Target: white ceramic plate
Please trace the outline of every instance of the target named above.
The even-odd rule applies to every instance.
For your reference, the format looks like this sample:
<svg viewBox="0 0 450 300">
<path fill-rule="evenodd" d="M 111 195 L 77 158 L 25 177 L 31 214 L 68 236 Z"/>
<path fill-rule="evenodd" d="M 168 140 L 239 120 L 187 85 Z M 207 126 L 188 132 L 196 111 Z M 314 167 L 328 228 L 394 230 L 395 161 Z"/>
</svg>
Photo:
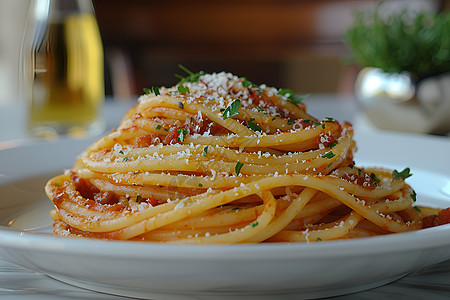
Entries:
<svg viewBox="0 0 450 300">
<path fill-rule="evenodd" d="M 401 277 L 410 272 L 429 265 L 450 259 L 449 225 L 414 232 L 378 237 L 352 240 L 306 244 L 279 244 L 208 246 L 187 246 L 144 243 L 58 238 L 51 235 L 51 220 L 48 213 L 52 205 L 43 192 L 44 183 L 53 175 L 72 165 L 76 157 L 91 141 L 62 140 L 57 142 L 32 144 L 0 151 L 0 252 L 7 260 L 77 286 L 108 293 L 145 298 L 167 299 L 186 298 L 198 299 L 225 298 L 236 296 L 258 299 L 283 296 L 296 299 L 320 297 L 343 294 L 362 290 L 381 285 Z M 361 166 L 384 166 L 400 170 L 407 166 L 411 168 L 414 175 L 407 180 L 416 189 L 419 204 L 446 207 L 450 206 L 450 140 L 445 138 L 423 137 L 398 134 L 370 134 L 355 137 L 360 147 L 355 161 Z"/>
</svg>

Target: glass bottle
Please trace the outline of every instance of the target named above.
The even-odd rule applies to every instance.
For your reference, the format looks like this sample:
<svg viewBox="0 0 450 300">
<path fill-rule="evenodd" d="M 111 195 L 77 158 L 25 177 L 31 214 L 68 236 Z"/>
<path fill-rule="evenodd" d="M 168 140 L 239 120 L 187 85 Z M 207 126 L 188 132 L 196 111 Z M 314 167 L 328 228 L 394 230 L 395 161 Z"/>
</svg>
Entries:
<svg viewBox="0 0 450 300">
<path fill-rule="evenodd" d="M 99 117 L 99 110 L 104 100 L 104 74 L 103 49 L 99 30 L 91 0 L 32 0 L 22 47 L 22 94 L 27 102 L 28 112 L 28 128 L 33 135 L 48 138 L 56 137 L 60 135 L 81 136 L 100 133 L 105 127 Z"/>
</svg>

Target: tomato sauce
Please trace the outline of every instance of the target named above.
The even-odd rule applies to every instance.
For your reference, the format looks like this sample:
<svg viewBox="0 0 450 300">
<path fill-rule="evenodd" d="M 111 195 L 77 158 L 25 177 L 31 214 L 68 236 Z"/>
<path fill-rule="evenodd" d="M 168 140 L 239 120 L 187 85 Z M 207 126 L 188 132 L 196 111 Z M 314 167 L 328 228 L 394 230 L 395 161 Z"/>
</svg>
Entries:
<svg viewBox="0 0 450 300">
<path fill-rule="evenodd" d="M 76 190 L 80 193 L 83 198 L 87 199 L 88 205 L 93 206 L 97 210 L 106 210 L 102 205 L 109 205 L 106 209 L 108 211 L 116 211 L 120 210 L 124 208 L 124 206 L 118 203 L 119 199 L 118 195 L 112 192 L 108 191 L 103 192 L 99 190 L 96 186 L 90 183 L 86 180 L 77 176 L 76 172 L 71 172 L 70 175 L 72 181 L 75 186 Z"/>
<path fill-rule="evenodd" d="M 347 172 L 343 172 L 343 174 L 341 175 L 343 179 L 351 183 L 353 183 L 362 187 L 366 188 L 373 189 L 377 186 L 378 182 L 374 179 L 376 177 L 370 175 L 366 173 L 361 172 L 361 174 L 355 174 Z"/>
<path fill-rule="evenodd" d="M 441 210 L 438 215 L 432 215 L 427 217 L 423 219 L 423 228 L 428 228 L 442 225 L 446 224 L 450 224 L 450 208 L 446 208 L 446 209 Z"/>
<path fill-rule="evenodd" d="M 203 134 L 209 130 L 210 135 L 218 135 L 231 133 L 229 130 L 209 120 L 205 120 L 197 115 L 194 115 L 189 118 L 181 125 L 175 125 L 171 126 L 167 135 L 163 140 L 164 145 L 172 144 L 181 143 L 179 129 L 185 129 L 190 135 L 197 134 Z"/>
</svg>

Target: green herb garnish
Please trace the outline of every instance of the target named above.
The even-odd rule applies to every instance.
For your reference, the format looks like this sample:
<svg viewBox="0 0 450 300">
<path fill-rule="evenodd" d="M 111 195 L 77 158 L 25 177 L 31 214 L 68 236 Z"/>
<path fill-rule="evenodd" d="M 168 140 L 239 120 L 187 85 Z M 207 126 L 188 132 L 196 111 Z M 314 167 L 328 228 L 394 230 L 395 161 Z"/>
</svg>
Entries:
<svg viewBox="0 0 450 300">
<path fill-rule="evenodd" d="M 257 92 L 260 94 L 262 93 L 262 92 L 259 87 L 259 86 L 248 80 L 244 77 L 242 77 L 242 81 L 241 83 L 243 87 L 247 87 L 250 94 L 252 93 L 251 89 L 249 88 L 254 87 L 255 87 Z"/>
<path fill-rule="evenodd" d="M 372 174 L 371 172 L 370 177 L 374 182 L 374 185 L 377 186 L 380 181 L 380 179 L 376 177 L 376 176 L 373 172 Z"/>
<path fill-rule="evenodd" d="M 242 79 L 243 79 L 241 83 L 243 87 L 247 87 L 254 86 L 256 85 L 251 82 L 252 81 L 247 80 L 244 76 Z"/>
<path fill-rule="evenodd" d="M 126 162 L 130 159 L 128 157 L 124 157 L 122 161 L 122 162 Z"/>
<path fill-rule="evenodd" d="M 238 110 L 239 110 L 241 103 L 241 101 L 237 99 L 236 98 L 223 112 L 223 118 L 225 119 L 233 117 L 239 114 Z"/>
<path fill-rule="evenodd" d="M 159 130 L 163 127 L 161 125 L 157 125 L 156 128 L 158 130 Z"/>
<path fill-rule="evenodd" d="M 181 94 L 185 93 L 189 93 L 190 91 L 188 87 L 184 87 L 183 85 L 178 85 L 177 89 L 179 93 L 180 92 Z"/>
<path fill-rule="evenodd" d="M 334 157 L 336 155 L 331 151 L 327 152 L 326 154 L 322 155 L 322 158 L 326 158 L 330 159 Z"/>
<path fill-rule="evenodd" d="M 412 176 L 412 173 L 410 173 L 410 168 L 405 168 L 403 171 L 399 172 L 396 170 L 395 169 L 392 173 L 393 179 L 402 179 L 404 180 L 409 177 Z"/>
<path fill-rule="evenodd" d="M 143 89 L 145 93 L 146 95 L 147 93 L 147 95 L 152 93 L 156 96 L 160 95 L 160 92 L 158 87 L 153 87 L 149 88 L 145 88 Z"/>
<path fill-rule="evenodd" d="M 255 222 L 254 222 L 250 224 L 252 228 L 253 226 L 253 228 L 259 225 L 259 222 L 257 221 Z"/>
<path fill-rule="evenodd" d="M 416 206 L 413 207 L 419 212 L 421 212 L 421 211 L 420 207 Z"/>
<path fill-rule="evenodd" d="M 303 103 L 301 102 L 311 94 L 300 95 L 296 95 L 296 94 L 293 90 L 289 89 L 282 89 L 278 92 L 278 96 L 279 95 L 287 97 L 288 100 L 295 104 L 298 104 Z"/>
<path fill-rule="evenodd" d="M 261 112 L 266 115 L 267 115 L 267 112 L 260 107 L 261 106 L 256 106 L 257 111 Z"/>
<path fill-rule="evenodd" d="M 256 131 L 261 132 L 262 130 L 258 124 L 252 121 L 256 120 L 254 118 L 250 118 L 250 120 L 246 122 L 248 127 L 254 131 Z"/>
<path fill-rule="evenodd" d="M 205 146 L 203 149 L 203 156 L 206 157 L 207 156 L 208 146 Z"/>
<path fill-rule="evenodd" d="M 416 202 L 417 199 L 416 198 L 417 195 L 415 191 L 414 190 L 412 194 L 410 194 L 410 195 L 414 203 L 415 202 Z"/>
<path fill-rule="evenodd" d="M 206 73 L 202 72 L 195 73 L 190 70 L 184 66 L 180 64 L 177 66 L 188 74 L 187 76 L 183 76 L 178 74 L 175 74 L 175 77 L 179 78 L 180 80 L 177 85 L 181 85 L 186 82 L 197 82 L 201 76 L 205 74 Z M 180 93 L 182 93 L 181 90 Z"/>
<path fill-rule="evenodd" d="M 139 203 L 142 201 L 142 196 L 141 195 L 137 195 L 136 202 Z"/>
<path fill-rule="evenodd" d="M 328 147 L 333 147 L 337 145 L 337 142 L 336 141 L 332 143 L 328 143 L 327 146 Z"/>
<path fill-rule="evenodd" d="M 187 130 L 183 128 L 179 128 L 181 129 L 177 129 L 177 131 L 179 134 L 178 140 L 181 142 L 185 142 L 184 141 L 185 136 L 189 133 L 188 130 Z"/>
<path fill-rule="evenodd" d="M 244 164 L 238 161 L 235 166 L 236 175 L 239 175 L 240 173 L 240 171 Z"/>
</svg>

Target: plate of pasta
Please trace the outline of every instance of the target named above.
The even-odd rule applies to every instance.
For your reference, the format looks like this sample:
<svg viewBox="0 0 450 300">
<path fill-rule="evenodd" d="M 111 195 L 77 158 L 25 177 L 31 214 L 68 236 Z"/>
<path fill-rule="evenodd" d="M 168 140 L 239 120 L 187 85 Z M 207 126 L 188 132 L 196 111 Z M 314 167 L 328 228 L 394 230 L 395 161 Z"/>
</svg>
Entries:
<svg viewBox="0 0 450 300">
<path fill-rule="evenodd" d="M 1 151 L 0 188 L 0 248 L 3 255 L 13 262 L 71 284 L 102 292 L 135 297 L 164 299 L 238 296 L 256 298 L 279 296 L 313 298 L 337 295 L 364 290 L 390 282 L 420 268 L 450 259 L 450 242 L 447 237 L 450 229 L 450 193 L 449 158 L 450 142 L 442 138 L 386 133 L 354 134 L 353 125 L 330 117 L 320 120 L 308 114 L 303 98 L 290 90 L 258 85 L 230 73 L 194 73 L 184 68 L 187 74 L 174 87 L 148 88 L 133 108 L 126 112 L 118 127 L 97 140 L 61 140 L 50 143 L 38 143 Z"/>
</svg>

